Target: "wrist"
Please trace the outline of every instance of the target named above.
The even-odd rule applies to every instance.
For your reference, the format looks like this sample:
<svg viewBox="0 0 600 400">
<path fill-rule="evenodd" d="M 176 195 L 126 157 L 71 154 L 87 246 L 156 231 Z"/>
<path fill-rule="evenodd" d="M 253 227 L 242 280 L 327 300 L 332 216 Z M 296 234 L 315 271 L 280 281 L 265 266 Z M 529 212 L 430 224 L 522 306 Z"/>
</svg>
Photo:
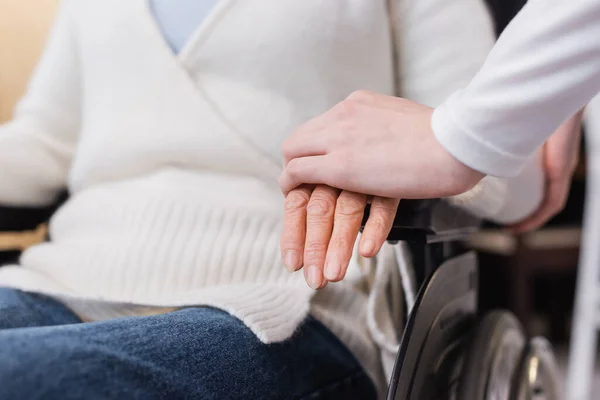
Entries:
<svg viewBox="0 0 600 400">
<path fill-rule="evenodd" d="M 436 172 L 439 177 L 443 177 L 444 185 L 444 197 L 455 196 L 466 192 L 474 188 L 486 175 L 486 174 L 471 167 L 464 163 L 458 158 L 440 142 L 433 131 L 431 130 L 432 148 L 439 168 Z"/>
<path fill-rule="evenodd" d="M 445 166 L 445 172 L 446 172 L 449 185 L 447 189 L 448 193 L 448 196 L 458 195 L 466 192 L 474 188 L 474 187 L 487 175 L 468 166 L 455 157 L 438 142 L 439 147 L 443 157 L 446 161 L 441 164 Z"/>
</svg>

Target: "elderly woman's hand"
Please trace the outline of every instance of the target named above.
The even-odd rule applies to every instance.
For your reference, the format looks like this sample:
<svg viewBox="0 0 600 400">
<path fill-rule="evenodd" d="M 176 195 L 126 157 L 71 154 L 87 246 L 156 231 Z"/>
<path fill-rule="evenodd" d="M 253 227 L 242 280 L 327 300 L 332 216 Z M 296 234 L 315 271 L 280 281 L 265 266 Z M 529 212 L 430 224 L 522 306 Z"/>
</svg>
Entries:
<svg viewBox="0 0 600 400">
<path fill-rule="evenodd" d="M 328 282 L 340 281 L 345 275 L 361 225 L 367 200 L 366 195 L 340 190 L 322 185 L 315 186 L 302 186 L 290 191 L 286 197 L 285 205 L 283 231 L 281 242 L 282 257 L 287 268 L 292 272 L 304 267 L 304 273 L 307 283 L 314 289 L 324 288 Z M 359 247 L 362 256 L 371 257 L 377 254 L 389 234 L 400 201 L 376 196 L 372 200 L 370 216 L 362 235 Z"/>
</svg>

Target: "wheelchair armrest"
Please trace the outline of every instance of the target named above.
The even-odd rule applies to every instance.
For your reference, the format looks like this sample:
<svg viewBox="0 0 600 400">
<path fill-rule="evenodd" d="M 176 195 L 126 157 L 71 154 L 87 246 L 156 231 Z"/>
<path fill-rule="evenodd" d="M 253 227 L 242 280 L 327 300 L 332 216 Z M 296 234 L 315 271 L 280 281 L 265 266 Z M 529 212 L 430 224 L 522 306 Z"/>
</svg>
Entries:
<svg viewBox="0 0 600 400">
<path fill-rule="evenodd" d="M 14 207 L 0 206 L 0 266 L 16 262 L 20 254 L 23 249 L 44 239 L 47 231 L 40 226 L 48 221 L 58 206 L 58 204 L 54 206 L 44 208 L 22 207 Z"/>
<path fill-rule="evenodd" d="M 24 207 L 0 206 L 0 233 L 5 232 L 19 232 L 35 230 L 42 224 L 48 222 L 50 218 L 63 203 L 67 200 L 68 196 L 66 192 L 61 192 L 54 204 L 46 207 Z"/>
<path fill-rule="evenodd" d="M 0 206 L 0 232 L 19 232 L 33 230 L 43 223 L 48 221 L 50 217 L 57 207 L 39 208 L 20 207 L 18 208 Z"/>
<path fill-rule="evenodd" d="M 51 216 L 67 197 L 64 195 L 59 198 L 57 203 L 51 206 L 42 208 L 28 207 L 14 207 L 0 206 L 0 266 L 17 262 L 21 252 L 25 248 L 42 240 L 46 234 L 46 230 L 41 227 L 43 223 L 48 222 Z"/>
<path fill-rule="evenodd" d="M 440 199 L 428 199 L 424 200 L 401 200 L 390 234 L 387 240 L 391 242 L 404 241 L 423 242 L 432 243 L 438 241 L 445 241 L 465 237 L 479 228 L 480 220 L 471 214 Z M 368 206 L 365 211 L 363 222 L 363 228 L 369 215 L 370 207 Z"/>
</svg>

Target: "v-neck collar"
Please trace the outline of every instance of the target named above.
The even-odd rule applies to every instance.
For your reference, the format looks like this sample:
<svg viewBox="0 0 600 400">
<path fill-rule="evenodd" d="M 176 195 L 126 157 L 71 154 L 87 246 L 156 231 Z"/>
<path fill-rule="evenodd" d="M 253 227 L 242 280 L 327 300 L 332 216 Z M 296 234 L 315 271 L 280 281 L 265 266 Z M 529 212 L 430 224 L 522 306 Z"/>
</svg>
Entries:
<svg viewBox="0 0 600 400">
<path fill-rule="evenodd" d="M 198 27 L 179 54 L 175 53 L 165 38 L 152 12 L 149 0 L 129 0 L 140 10 L 133 10 L 142 14 L 144 34 L 153 35 L 158 43 L 157 49 L 162 55 L 170 60 L 178 74 L 192 88 L 197 99 L 207 106 L 211 108 L 228 127 L 236 138 L 246 144 L 253 153 L 266 160 L 270 165 L 270 169 L 276 172 L 275 176 L 279 176 L 280 161 L 275 159 L 261 148 L 250 138 L 231 125 L 230 121 L 224 116 L 222 110 L 211 100 L 197 80 L 193 76 L 197 61 L 201 51 L 201 47 L 207 42 L 215 28 L 237 2 L 237 0 L 220 0 Z"/>
<path fill-rule="evenodd" d="M 216 5 L 212 8 L 204 19 L 196 28 L 179 53 L 174 52 L 164 36 L 153 14 L 149 0 L 137 0 L 141 6 L 145 17 L 152 26 L 151 31 L 157 36 L 161 43 L 161 47 L 184 66 L 187 66 L 192 60 L 206 40 L 210 37 L 211 32 L 219 21 L 227 12 L 236 0 L 219 0 Z"/>
</svg>

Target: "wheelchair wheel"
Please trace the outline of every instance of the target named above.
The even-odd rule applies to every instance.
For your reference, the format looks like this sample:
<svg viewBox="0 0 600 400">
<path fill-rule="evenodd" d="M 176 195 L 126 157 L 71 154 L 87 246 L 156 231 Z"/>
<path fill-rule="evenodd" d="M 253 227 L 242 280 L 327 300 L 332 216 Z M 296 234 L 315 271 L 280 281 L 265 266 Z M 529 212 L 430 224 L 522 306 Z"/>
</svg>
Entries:
<svg viewBox="0 0 600 400">
<path fill-rule="evenodd" d="M 552 347 L 546 339 L 541 337 L 536 337 L 529 342 L 522 361 L 518 378 L 518 383 L 514 389 L 513 400 L 559 400 L 561 397 L 560 376 L 557 362 L 553 353 Z"/>
<path fill-rule="evenodd" d="M 511 313 L 502 311 L 493 311 L 484 317 L 475 328 L 470 339 L 466 344 L 461 377 L 458 389 L 457 399 L 464 400 L 509 400 L 518 373 L 526 343 L 526 339 L 523 329 L 518 321 Z"/>
</svg>

